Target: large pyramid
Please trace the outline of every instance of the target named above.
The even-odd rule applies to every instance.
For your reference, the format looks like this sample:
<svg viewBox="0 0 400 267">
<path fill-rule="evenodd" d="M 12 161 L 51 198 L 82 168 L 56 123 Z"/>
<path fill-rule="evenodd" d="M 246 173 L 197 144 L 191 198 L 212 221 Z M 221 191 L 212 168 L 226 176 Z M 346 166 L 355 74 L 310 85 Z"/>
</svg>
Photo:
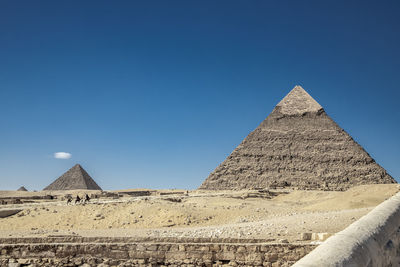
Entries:
<svg viewBox="0 0 400 267">
<path fill-rule="evenodd" d="M 303 189 L 344 190 L 356 185 L 371 184 L 396 183 L 394 179 L 357 143 L 327 115 L 322 107 L 300 86 L 296 86 L 286 97 L 279 102 L 270 115 L 252 132 L 241 143 L 209 176 L 200 187 L 200 189 L 244 189 L 277 187 L 291 187 Z"/>
<path fill-rule="evenodd" d="M 42 190 L 72 190 L 76 189 L 95 190 L 102 190 L 97 184 L 83 168 L 78 164 L 74 166 L 61 176 L 52 183 Z"/>
</svg>

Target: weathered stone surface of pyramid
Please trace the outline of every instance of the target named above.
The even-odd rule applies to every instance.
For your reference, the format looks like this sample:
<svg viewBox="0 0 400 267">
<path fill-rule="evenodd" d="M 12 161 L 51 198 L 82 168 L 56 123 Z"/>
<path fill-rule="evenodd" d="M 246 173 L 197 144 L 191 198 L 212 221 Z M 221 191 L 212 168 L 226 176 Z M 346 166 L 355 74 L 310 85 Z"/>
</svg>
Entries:
<svg viewBox="0 0 400 267">
<path fill-rule="evenodd" d="M 43 190 L 73 190 L 77 189 L 94 190 L 102 190 L 97 184 L 83 168 L 78 164 L 74 166 L 61 176 Z"/>
<path fill-rule="evenodd" d="M 22 186 L 16 191 L 29 191 L 23 186 Z"/>
<path fill-rule="evenodd" d="M 199 188 L 212 190 L 264 188 L 277 187 L 289 187 L 301 189 L 344 190 L 356 185 L 393 183 L 397 183 L 371 156 L 327 115 L 322 107 L 300 86 L 296 86 L 287 96 L 280 101 L 269 116 L 252 132 L 241 143 L 209 176 Z"/>
</svg>

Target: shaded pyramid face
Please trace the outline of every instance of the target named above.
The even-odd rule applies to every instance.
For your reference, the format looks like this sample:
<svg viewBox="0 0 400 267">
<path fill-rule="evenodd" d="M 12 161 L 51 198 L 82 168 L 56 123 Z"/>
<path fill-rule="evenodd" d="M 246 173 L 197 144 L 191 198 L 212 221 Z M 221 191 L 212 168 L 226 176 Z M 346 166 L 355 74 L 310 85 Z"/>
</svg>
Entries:
<svg viewBox="0 0 400 267">
<path fill-rule="evenodd" d="M 16 191 L 29 191 L 23 186 L 22 186 Z"/>
<path fill-rule="evenodd" d="M 289 187 L 301 189 L 344 190 L 356 185 L 369 184 L 397 183 L 394 179 L 380 166 L 371 158 L 369 154 L 329 117 L 321 106 L 300 86 L 296 86 L 274 109 L 270 115 L 252 132 L 241 143 L 209 176 L 200 187 L 200 189 L 220 190 L 227 189 L 247 189 L 277 187 Z"/>
<path fill-rule="evenodd" d="M 77 189 L 94 190 L 102 190 L 97 184 L 83 168 L 78 164 L 74 166 L 61 176 L 43 190 L 73 190 Z"/>
</svg>

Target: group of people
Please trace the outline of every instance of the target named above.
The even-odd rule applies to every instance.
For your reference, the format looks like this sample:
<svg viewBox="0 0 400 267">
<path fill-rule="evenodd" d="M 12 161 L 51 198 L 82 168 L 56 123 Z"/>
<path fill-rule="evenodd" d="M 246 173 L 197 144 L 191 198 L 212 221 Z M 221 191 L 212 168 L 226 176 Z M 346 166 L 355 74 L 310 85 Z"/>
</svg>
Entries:
<svg viewBox="0 0 400 267">
<path fill-rule="evenodd" d="M 90 198 L 88 194 L 86 193 L 84 198 L 82 199 L 81 199 L 78 194 L 75 199 L 75 204 L 85 204 L 90 202 Z M 67 199 L 67 205 L 72 204 L 72 198 L 70 195 Z"/>
</svg>

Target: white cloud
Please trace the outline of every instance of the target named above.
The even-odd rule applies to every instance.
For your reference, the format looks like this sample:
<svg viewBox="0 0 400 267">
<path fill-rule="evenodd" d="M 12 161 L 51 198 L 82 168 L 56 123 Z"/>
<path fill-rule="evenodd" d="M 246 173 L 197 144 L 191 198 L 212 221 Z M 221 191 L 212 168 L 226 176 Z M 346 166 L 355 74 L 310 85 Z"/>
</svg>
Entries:
<svg viewBox="0 0 400 267">
<path fill-rule="evenodd" d="M 72 156 L 72 154 L 65 152 L 58 152 L 54 153 L 54 158 L 59 159 L 70 159 Z"/>
</svg>

